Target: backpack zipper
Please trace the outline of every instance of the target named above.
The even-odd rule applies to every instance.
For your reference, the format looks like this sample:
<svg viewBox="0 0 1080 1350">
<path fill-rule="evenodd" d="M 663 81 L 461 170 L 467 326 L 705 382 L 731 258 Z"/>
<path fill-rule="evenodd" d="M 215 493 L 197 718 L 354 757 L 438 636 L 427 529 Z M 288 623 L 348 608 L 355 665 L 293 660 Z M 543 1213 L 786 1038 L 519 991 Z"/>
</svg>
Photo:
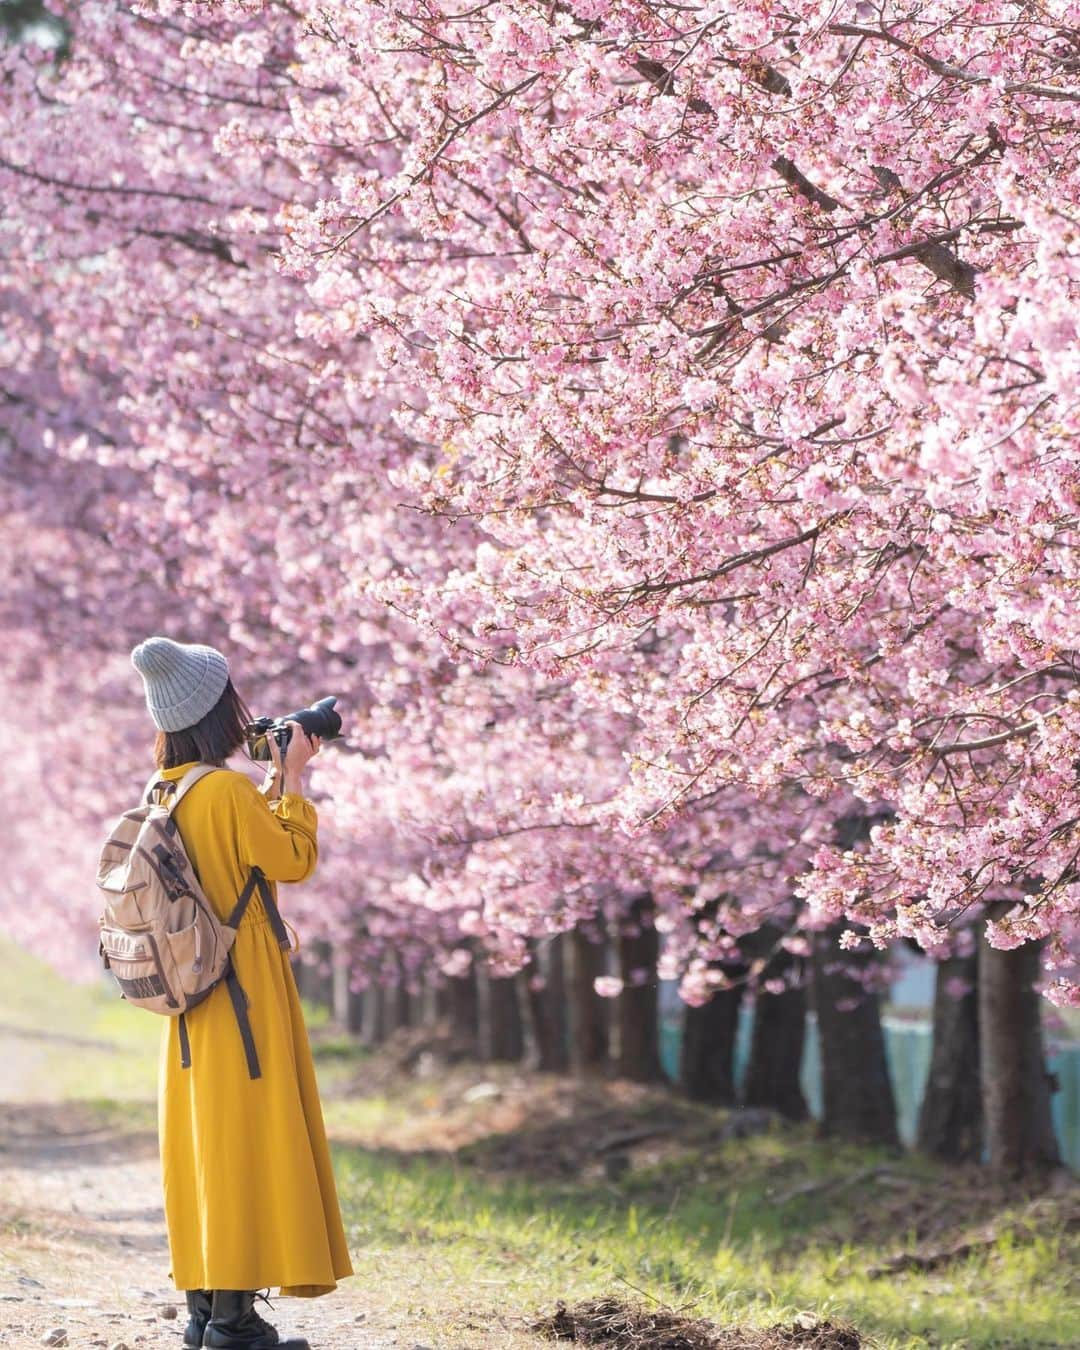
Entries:
<svg viewBox="0 0 1080 1350">
<path fill-rule="evenodd" d="M 214 941 L 213 951 L 216 952 L 218 943 L 216 930 L 222 926 L 222 922 L 206 903 L 193 894 L 192 898 L 197 909 L 202 911 L 211 927 L 211 936 Z M 197 926 L 195 934 L 195 955 L 193 967 L 197 974 L 201 970 L 200 961 L 201 942 L 200 937 L 200 928 Z"/>
</svg>

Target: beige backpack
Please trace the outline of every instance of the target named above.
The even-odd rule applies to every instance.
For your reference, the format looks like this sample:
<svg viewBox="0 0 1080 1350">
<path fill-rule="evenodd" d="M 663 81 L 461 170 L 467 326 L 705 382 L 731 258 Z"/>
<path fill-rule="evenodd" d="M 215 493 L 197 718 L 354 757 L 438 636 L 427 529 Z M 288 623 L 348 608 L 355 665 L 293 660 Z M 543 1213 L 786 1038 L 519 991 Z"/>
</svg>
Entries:
<svg viewBox="0 0 1080 1350">
<path fill-rule="evenodd" d="M 96 881 L 105 907 L 99 919 L 99 953 L 127 1002 L 167 1016 L 178 1016 L 182 1068 L 190 1067 L 190 1048 L 185 1013 L 206 999 L 221 982 L 226 983 L 242 1037 L 250 1078 L 259 1078 L 260 1070 L 247 1011 L 248 1001 L 232 966 L 231 951 L 237 930 L 251 896 L 257 888 L 276 937 L 284 950 L 291 945 L 263 872 L 255 867 L 226 922 L 219 919 L 203 892 L 172 815 L 177 804 L 194 785 L 217 768 L 213 765 L 197 764 L 177 782 L 152 777 L 140 805 L 124 813 L 113 827 L 101 853 Z"/>
</svg>

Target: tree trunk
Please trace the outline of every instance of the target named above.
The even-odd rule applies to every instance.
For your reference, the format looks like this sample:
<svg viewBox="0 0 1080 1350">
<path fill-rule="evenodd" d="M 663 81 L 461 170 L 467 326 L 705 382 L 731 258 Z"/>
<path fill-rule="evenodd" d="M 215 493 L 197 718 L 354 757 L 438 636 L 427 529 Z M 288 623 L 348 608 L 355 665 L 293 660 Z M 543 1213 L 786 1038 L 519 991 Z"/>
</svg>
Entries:
<svg viewBox="0 0 1080 1350">
<path fill-rule="evenodd" d="M 361 1036 L 362 1042 L 367 1046 L 376 1047 L 382 1044 L 386 1036 L 385 1001 L 385 990 L 373 983 L 363 992 Z"/>
<path fill-rule="evenodd" d="M 362 1005 L 362 994 L 350 988 L 350 970 L 345 961 L 340 960 L 334 964 L 333 975 L 333 1015 L 336 1023 L 349 1033 L 358 1034 L 361 1030 L 363 1018 Z"/>
<path fill-rule="evenodd" d="M 570 1065 L 566 1031 L 566 998 L 563 965 L 563 941 L 561 933 L 544 942 L 530 941 L 535 977 L 544 981 L 542 987 L 534 989 L 532 977 L 528 977 L 528 993 L 536 1051 L 537 1068 L 543 1072 L 565 1073 Z"/>
<path fill-rule="evenodd" d="M 608 1063 L 610 1002 L 596 995 L 593 980 L 605 974 L 605 945 L 603 939 L 580 927 L 570 934 L 571 1014 L 571 1061 L 575 1074 L 588 1074 L 603 1070 Z"/>
<path fill-rule="evenodd" d="M 358 1035 L 362 1032 L 364 1020 L 364 1002 L 367 995 L 366 991 L 356 991 L 349 989 L 346 1006 L 346 1028 L 351 1034 Z"/>
<path fill-rule="evenodd" d="M 518 977 L 487 977 L 486 1019 L 486 1031 L 484 1039 L 487 1059 L 493 1061 L 519 1062 L 524 1050 L 524 1034 L 518 995 Z"/>
<path fill-rule="evenodd" d="M 441 990 L 441 1006 L 450 1023 L 453 1040 L 461 1055 L 468 1058 L 477 1058 L 479 1051 L 479 1011 L 476 967 L 474 963 L 463 976 L 448 978 Z"/>
<path fill-rule="evenodd" d="M 404 995 L 405 1017 L 405 1025 L 411 1028 L 417 1028 L 425 1025 L 426 1002 L 422 988 L 414 992 L 406 990 Z"/>
<path fill-rule="evenodd" d="M 356 991 L 349 988 L 345 1002 L 345 1027 L 351 1034 L 359 1035 L 363 1027 L 364 1013 L 364 1002 L 366 995 L 366 991 Z"/>
<path fill-rule="evenodd" d="M 760 993 L 756 995 L 750 1055 L 745 1078 L 743 1097 L 746 1105 L 773 1109 L 791 1121 L 804 1121 L 809 1113 L 801 1087 L 800 1076 L 805 1037 L 806 1011 L 806 989 L 801 985 L 776 994 Z"/>
<path fill-rule="evenodd" d="M 408 998 L 404 985 L 400 982 L 383 988 L 383 1017 L 384 1035 L 391 1035 L 400 1028 L 407 1026 Z"/>
<path fill-rule="evenodd" d="M 981 1039 L 982 1095 L 989 1163 L 997 1172 L 1011 1175 L 1059 1166 L 1060 1157 L 1050 1112 L 1050 1078 L 1045 1063 L 1039 998 L 1032 987 L 1039 974 L 1041 943 L 1031 942 L 1007 952 L 990 947 L 984 936 L 980 939 L 978 975 L 978 1005 Z"/>
<path fill-rule="evenodd" d="M 686 1006 L 683 1015 L 679 1062 L 679 1087 L 692 1100 L 730 1107 L 735 1103 L 734 1059 L 736 1035 L 744 987 L 740 984 L 733 988 L 718 990 L 709 1002 L 701 1006 Z"/>
<path fill-rule="evenodd" d="M 977 972 L 977 953 L 939 961 L 936 974 L 931 1063 L 919 1117 L 917 1149 L 941 1159 L 981 1161 L 983 1150 L 983 1118 L 981 1094 Z M 959 997 L 952 997 L 947 990 L 951 981 L 963 981 L 970 989 Z"/>
<path fill-rule="evenodd" d="M 837 940 L 840 932 L 851 925 L 841 923 L 813 936 L 814 993 L 821 1047 L 824 1110 L 822 1133 L 895 1148 L 899 1146 L 894 1098 L 888 1072 L 878 995 L 868 991 L 844 969 L 866 967 L 877 958 L 872 952 L 840 950 Z"/>
<path fill-rule="evenodd" d="M 310 964 L 300 960 L 294 968 L 299 993 L 312 1004 L 326 1009 L 332 1013 L 334 1008 L 333 977 L 332 971 L 324 974 L 320 967 L 324 962 L 329 961 L 331 954 L 329 944 L 323 941 L 310 943 L 313 960 Z"/>
<path fill-rule="evenodd" d="M 618 937 L 618 955 L 623 987 L 616 1001 L 616 1013 L 618 1020 L 618 1045 L 617 1070 L 620 1076 L 642 1082 L 663 1081 L 665 1077 L 659 1055 L 658 979 L 656 969 L 658 954 L 658 936 L 652 924 L 652 903 L 650 895 L 642 895 L 633 901 Z M 648 972 L 641 983 L 633 983 L 633 973 L 640 970 Z"/>
</svg>

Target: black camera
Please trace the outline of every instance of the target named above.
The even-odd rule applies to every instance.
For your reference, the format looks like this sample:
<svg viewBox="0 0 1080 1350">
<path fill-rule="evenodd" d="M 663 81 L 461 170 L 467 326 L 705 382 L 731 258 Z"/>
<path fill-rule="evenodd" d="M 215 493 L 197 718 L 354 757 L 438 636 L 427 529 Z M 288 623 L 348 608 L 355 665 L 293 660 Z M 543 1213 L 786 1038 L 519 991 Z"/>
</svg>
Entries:
<svg viewBox="0 0 1080 1350">
<path fill-rule="evenodd" d="M 285 715 L 279 718 L 261 717 L 248 724 L 244 729 L 248 750 L 252 760 L 272 760 L 269 739 L 272 735 L 277 744 L 283 761 L 292 733 L 292 723 L 299 723 L 309 736 L 316 735 L 323 739 L 337 738 L 340 734 L 342 724 L 340 715 L 334 710 L 337 699 L 331 696 L 319 700 L 309 707 Z"/>
</svg>

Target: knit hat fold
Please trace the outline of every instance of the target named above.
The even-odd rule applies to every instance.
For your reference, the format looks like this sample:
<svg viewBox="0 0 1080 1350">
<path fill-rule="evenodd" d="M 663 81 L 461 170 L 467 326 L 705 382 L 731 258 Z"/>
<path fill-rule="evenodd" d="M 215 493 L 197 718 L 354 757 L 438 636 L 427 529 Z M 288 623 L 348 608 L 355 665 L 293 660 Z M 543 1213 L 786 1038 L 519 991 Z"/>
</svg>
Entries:
<svg viewBox="0 0 1080 1350">
<path fill-rule="evenodd" d="M 214 708 L 225 688 L 229 678 L 227 659 L 217 649 L 206 645 L 177 643 L 163 636 L 151 636 L 131 651 L 131 663 L 143 678 L 147 707 L 156 726 L 162 731 L 173 732 L 192 726 Z"/>
</svg>

